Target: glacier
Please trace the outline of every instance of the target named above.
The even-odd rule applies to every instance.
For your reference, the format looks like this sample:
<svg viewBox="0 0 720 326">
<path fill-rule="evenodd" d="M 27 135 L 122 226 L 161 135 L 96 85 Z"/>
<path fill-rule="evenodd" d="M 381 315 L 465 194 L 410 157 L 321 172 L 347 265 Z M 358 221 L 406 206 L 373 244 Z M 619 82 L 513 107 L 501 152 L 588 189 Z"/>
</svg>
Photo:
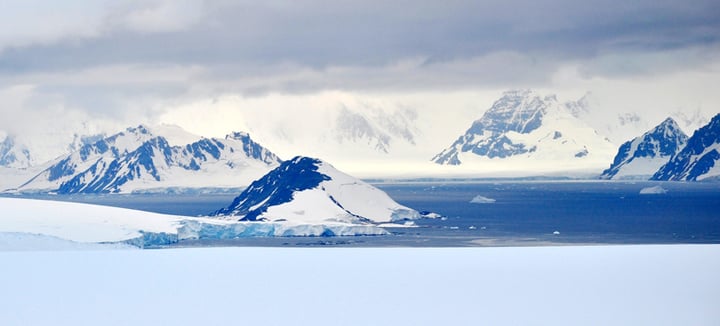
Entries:
<svg viewBox="0 0 720 326">
<path fill-rule="evenodd" d="M 289 237 L 296 236 L 311 237 L 377 235 L 389 235 L 386 229 L 373 225 L 360 225 L 337 222 L 316 223 L 270 222 L 248 222 L 230 221 L 208 218 L 167 215 L 120 208 L 65 202 L 15 198 L 0 198 L 0 206 L 4 211 L 0 223 L 0 233 L 6 237 L 10 234 L 38 235 L 78 243 L 117 244 L 126 244 L 141 248 L 171 245 L 184 240 L 206 239 L 221 240 L 245 237 Z"/>
</svg>

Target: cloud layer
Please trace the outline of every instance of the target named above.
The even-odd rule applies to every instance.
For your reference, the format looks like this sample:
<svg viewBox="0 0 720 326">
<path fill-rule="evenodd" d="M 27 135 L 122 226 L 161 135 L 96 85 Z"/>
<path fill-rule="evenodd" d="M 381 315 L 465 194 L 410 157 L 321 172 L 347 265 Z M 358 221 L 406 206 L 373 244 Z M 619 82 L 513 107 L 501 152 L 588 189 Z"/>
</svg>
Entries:
<svg viewBox="0 0 720 326">
<path fill-rule="evenodd" d="M 311 93 L 332 90 L 391 93 L 521 87 L 552 87 L 560 72 L 572 69 L 580 79 L 606 78 L 633 79 L 691 71 L 714 71 L 720 58 L 720 1 L 693 0 L 684 2 L 656 0 L 624 1 L 619 0 L 487 1 L 244 1 L 158 0 L 147 1 L 83 0 L 50 2 L 35 0 L 8 0 L 0 6 L 0 99 L 9 103 L 0 108 L 3 114 L 52 106 L 98 118 L 121 119 L 126 116 L 154 116 L 176 103 L 228 94 L 256 96 L 272 93 Z"/>
</svg>

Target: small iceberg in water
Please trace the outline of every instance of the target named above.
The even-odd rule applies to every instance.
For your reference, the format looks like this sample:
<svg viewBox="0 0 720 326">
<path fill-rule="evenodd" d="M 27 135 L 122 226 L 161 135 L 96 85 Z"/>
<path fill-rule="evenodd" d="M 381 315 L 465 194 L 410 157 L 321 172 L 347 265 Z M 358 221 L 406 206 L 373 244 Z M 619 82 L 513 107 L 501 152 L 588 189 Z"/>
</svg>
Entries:
<svg viewBox="0 0 720 326">
<path fill-rule="evenodd" d="M 470 203 L 479 204 L 487 204 L 494 203 L 497 201 L 494 199 L 490 198 L 479 195 L 476 195 L 470 202 Z"/>
<path fill-rule="evenodd" d="M 664 194 L 668 191 L 660 186 L 654 186 L 652 187 L 647 187 L 640 190 L 639 194 L 643 195 L 650 194 Z"/>
</svg>

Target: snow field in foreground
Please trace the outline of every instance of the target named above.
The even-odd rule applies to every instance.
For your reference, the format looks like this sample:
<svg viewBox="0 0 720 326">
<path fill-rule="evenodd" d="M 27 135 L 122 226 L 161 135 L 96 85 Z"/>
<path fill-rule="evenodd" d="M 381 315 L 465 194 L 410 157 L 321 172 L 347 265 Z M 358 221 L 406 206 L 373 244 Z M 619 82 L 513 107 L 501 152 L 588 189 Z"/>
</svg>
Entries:
<svg viewBox="0 0 720 326">
<path fill-rule="evenodd" d="M 233 248 L 28 252 L 0 252 L 0 324 L 5 325 L 208 325 L 232 324 L 261 325 L 720 325 L 720 245 L 665 245 L 661 246 L 594 246 L 485 248 L 324 248 Z"/>
</svg>

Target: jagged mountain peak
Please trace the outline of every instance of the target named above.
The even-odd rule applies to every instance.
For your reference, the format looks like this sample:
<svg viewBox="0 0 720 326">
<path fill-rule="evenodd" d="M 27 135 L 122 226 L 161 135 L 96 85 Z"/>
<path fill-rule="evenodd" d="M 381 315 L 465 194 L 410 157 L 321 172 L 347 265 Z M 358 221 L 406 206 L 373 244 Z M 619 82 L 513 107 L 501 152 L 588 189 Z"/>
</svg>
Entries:
<svg viewBox="0 0 720 326">
<path fill-rule="evenodd" d="M 669 117 L 662 122 L 642 135 L 624 143 L 619 147 L 618 152 L 610 167 L 604 171 L 600 177 L 602 179 L 612 179 L 616 178 L 633 179 L 647 179 L 651 176 L 663 165 L 669 161 L 671 157 L 681 151 L 688 139 L 687 135 L 683 132 L 675 120 Z"/>
<path fill-rule="evenodd" d="M 60 159 L 20 187 L 20 191 L 37 191 L 67 193 L 131 192 L 135 189 L 141 189 L 171 187 L 236 187 L 250 182 L 281 162 L 277 156 L 251 139 L 247 133 L 232 133 L 233 137 L 222 139 L 197 137 L 193 142 L 182 146 L 171 143 L 167 137 L 174 139 L 179 143 L 188 141 L 189 134 L 178 127 L 162 127 L 156 133 L 144 125 L 139 125 L 88 144 Z"/>
<path fill-rule="evenodd" d="M 675 155 L 652 176 L 652 180 L 693 181 L 715 179 L 720 178 L 720 167 L 717 163 L 720 158 L 720 114 L 716 114 L 709 123 L 695 131 L 692 136 L 688 139 L 684 148 Z"/>
<path fill-rule="evenodd" d="M 472 131 L 482 131 L 501 132 L 513 131 L 521 133 L 528 133 L 539 127 L 542 118 L 548 107 L 558 101 L 554 95 L 550 95 L 543 97 L 528 89 L 514 90 L 506 91 L 501 98 L 496 101 L 488 111 L 486 111 L 482 118 L 476 121 L 471 128 Z"/>
<path fill-rule="evenodd" d="M 567 105 L 561 105 L 554 95 L 542 96 L 528 89 L 506 91 L 483 115 L 480 119 L 474 121 L 469 129 L 451 145 L 432 159 L 436 164 L 459 165 L 465 160 L 517 158 L 521 157 L 554 161 L 563 161 L 579 159 L 594 162 L 612 154 L 612 145 L 603 137 L 572 114 Z"/>
<path fill-rule="evenodd" d="M 649 132 L 654 133 L 658 133 L 662 132 L 666 136 L 684 135 L 687 139 L 687 136 L 677 122 L 672 117 L 668 117 L 656 127 Z"/>
</svg>

